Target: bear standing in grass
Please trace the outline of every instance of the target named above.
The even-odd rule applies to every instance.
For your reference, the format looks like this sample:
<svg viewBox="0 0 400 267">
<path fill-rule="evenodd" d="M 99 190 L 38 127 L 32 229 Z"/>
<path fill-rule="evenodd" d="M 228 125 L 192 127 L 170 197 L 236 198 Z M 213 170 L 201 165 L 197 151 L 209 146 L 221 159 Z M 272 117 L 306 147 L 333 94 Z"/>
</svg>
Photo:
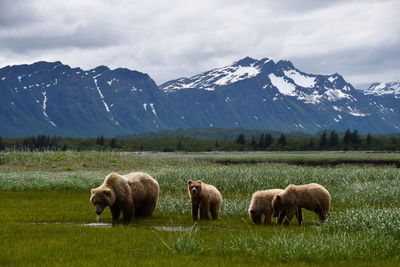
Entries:
<svg viewBox="0 0 400 267">
<path fill-rule="evenodd" d="M 265 216 L 264 220 L 264 224 L 271 224 L 272 210 L 272 200 L 275 196 L 284 191 L 281 189 L 271 189 L 269 190 L 257 191 L 253 193 L 250 205 L 248 211 L 249 215 L 253 222 L 257 224 L 261 224 L 263 214 Z"/>
<path fill-rule="evenodd" d="M 221 195 L 217 188 L 211 185 L 204 183 L 201 181 L 194 181 L 188 180 L 188 186 L 189 196 L 191 197 L 192 207 L 192 214 L 193 220 L 198 220 L 199 207 L 200 209 L 200 219 L 209 219 L 209 212 L 211 213 L 212 219 L 217 219 L 218 217 L 222 201 Z"/>
<path fill-rule="evenodd" d="M 299 224 L 302 224 L 302 215 L 301 208 L 313 211 L 318 214 L 321 222 L 325 222 L 329 214 L 329 210 L 331 199 L 329 192 L 321 185 L 314 183 L 301 185 L 290 185 L 285 188 L 285 190 L 274 197 L 272 203 L 274 217 L 278 217 L 278 223 L 282 223 L 283 220 L 285 225 L 289 224 L 294 215 L 297 215 Z"/>
<path fill-rule="evenodd" d="M 112 173 L 107 176 L 106 177 L 102 185 L 97 188 L 91 190 L 90 202 L 95 206 L 97 215 L 100 215 L 107 206 L 109 206 L 112 214 L 113 221 L 117 220 L 122 212 L 124 223 L 129 223 L 132 217 L 146 217 L 151 215 L 154 211 L 156 207 L 160 190 L 158 182 L 149 175 L 150 174 L 139 172 L 135 172 L 124 175 L 120 175 L 116 173 Z"/>
</svg>

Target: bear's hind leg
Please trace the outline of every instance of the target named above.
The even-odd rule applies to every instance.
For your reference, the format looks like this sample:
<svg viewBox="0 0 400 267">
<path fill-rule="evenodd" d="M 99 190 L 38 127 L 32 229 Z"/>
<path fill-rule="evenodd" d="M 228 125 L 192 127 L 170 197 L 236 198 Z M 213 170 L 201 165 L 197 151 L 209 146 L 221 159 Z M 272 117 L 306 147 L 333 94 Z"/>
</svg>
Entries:
<svg viewBox="0 0 400 267">
<path fill-rule="evenodd" d="M 211 204 L 210 205 L 210 210 L 212 218 L 213 220 L 214 218 L 214 220 L 218 218 L 219 208 L 217 204 L 215 203 Z"/>
<path fill-rule="evenodd" d="M 265 212 L 264 224 L 267 225 L 271 224 L 272 212 Z"/>
</svg>

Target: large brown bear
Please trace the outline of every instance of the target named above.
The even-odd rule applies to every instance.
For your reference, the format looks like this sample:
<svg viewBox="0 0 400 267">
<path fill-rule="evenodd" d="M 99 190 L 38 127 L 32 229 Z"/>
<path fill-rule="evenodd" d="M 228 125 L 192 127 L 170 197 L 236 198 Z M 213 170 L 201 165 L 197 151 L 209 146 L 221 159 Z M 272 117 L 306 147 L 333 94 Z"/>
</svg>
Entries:
<svg viewBox="0 0 400 267">
<path fill-rule="evenodd" d="M 196 181 L 188 180 L 188 189 L 192 204 L 192 214 L 193 220 L 198 220 L 199 207 L 200 209 L 200 219 L 209 219 L 209 212 L 211 213 L 212 219 L 217 219 L 218 217 L 222 201 L 221 195 L 217 188 L 212 185 L 207 184 L 200 181 Z"/>
<path fill-rule="evenodd" d="M 271 224 L 272 210 L 272 200 L 275 196 L 284 191 L 281 189 L 269 189 L 271 190 L 256 191 L 252 196 L 250 205 L 248 209 L 249 215 L 253 222 L 257 224 L 261 224 L 262 216 L 264 216 L 264 224 Z"/>
<path fill-rule="evenodd" d="M 91 190 L 90 202 L 96 207 L 96 214 L 100 215 L 107 206 L 109 206 L 112 214 L 113 221 L 117 220 L 122 212 L 124 223 L 129 223 L 132 217 L 146 217 L 151 215 L 154 211 L 156 207 L 160 190 L 158 182 L 149 175 L 150 174 L 139 172 L 135 172 L 124 175 L 120 175 L 116 173 L 112 173 L 107 176 L 106 177 L 102 185 L 97 188 Z"/>
<path fill-rule="evenodd" d="M 327 218 L 329 214 L 329 210 L 331 199 L 329 192 L 321 185 L 314 183 L 301 185 L 288 185 L 283 192 L 275 196 L 272 201 L 273 213 L 274 217 L 278 217 L 278 221 L 279 225 L 283 220 L 286 225 L 290 224 L 291 219 L 296 214 L 300 225 L 303 222 L 301 208 L 313 211 L 319 215 L 320 222 L 324 222 Z"/>
</svg>

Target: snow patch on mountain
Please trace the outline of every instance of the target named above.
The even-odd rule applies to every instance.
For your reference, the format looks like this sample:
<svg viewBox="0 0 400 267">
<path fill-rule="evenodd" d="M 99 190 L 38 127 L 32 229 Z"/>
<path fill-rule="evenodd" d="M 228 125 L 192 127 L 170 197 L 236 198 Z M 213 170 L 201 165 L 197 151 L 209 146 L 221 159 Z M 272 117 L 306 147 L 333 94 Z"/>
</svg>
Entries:
<svg viewBox="0 0 400 267">
<path fill-rule="evenodd" d="M 93 79 L 97 90 L 101 98 L 101 99 L 106 111 L 109 112 L 110 112 L 109 106 L 107 104 L 104 99 L 104 95 L 102 94 L 102 90 L 101 92 L 99 85 L 98 87 L 97 77 L 101 75 L 102 74 L 98 74 L 98 75 L 93 76 Z"/>
<path fill-rule="evenodd" d="M 332 102 L 340 100 L 345 98 L 349 99 L 353 99 L 351 98 L 353 97 L 348 94 L 343 93 L 341 90 L 337 89 L 328 89 L 325 93 L 327 99 Z"/>
<path fill-rule="evenodd" d="M 42 92 L 43 98 L 42 108 L 42 112 L 48 122 L 55 127 L 57 127 L 55 123 L 50 119 L 46 111 L 47 105 L 47 92 L 43 91 L 45 92 Z"/>
<path fill-rule="evenodd" d="M 348 114 L 353 116 L 362 117 L 369 116 L 369 114 L 363 113 L 359 110 L 357 108 L 353 108 L 349 106 L 347 109 L 348 109 L 348 113 L 347 111 Z"/>
<path fill-rule="evenodd" d="M 260 69 L 256 67 L 255 68 L 253 63 L 249 66 L 239 66 L 231 67 L 227 68 L 222 71 L 222 75 L 223 77 L 216 81 L 214 83 L 218 85 L 226 85 L 234 83 L 241 80 L 253 77 L 259 74 L 260 73 Z"/>
<path fill-rule="evenodd" d="M 315 82 L 315 77 L 306 76 L 302 74 L 296 70 L 285 70 L 284 72 L 285 76 L 289 77 L 290 78 L 298 85 L 305 88 L 311 88 L 315 87 L 316 81 Z"/>
<path fill-rule="evenodd" d="M 295 90 L 295 86 L 291 83 L 285 80 L 284 77 L 279 77 L 277 76 L 273 73 L 272 73 L 268 75 L 268 76 L 271 81 L 272 84 L 278 89 L 281 94 L 289 96 L 296 96 Z"/>
</svg>

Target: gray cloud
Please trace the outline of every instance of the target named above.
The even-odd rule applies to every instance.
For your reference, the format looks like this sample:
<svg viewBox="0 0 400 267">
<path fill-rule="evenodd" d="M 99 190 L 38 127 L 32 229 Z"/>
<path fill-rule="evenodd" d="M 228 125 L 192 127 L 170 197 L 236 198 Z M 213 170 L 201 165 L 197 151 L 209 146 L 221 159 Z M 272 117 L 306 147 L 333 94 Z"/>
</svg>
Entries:
<svg viewBox="0 0 400 267">
<path fill-rule="evenodd" d="M 275 1 L 257 0 L 253 1 L 225 0 L 130 1 L 126 0 L 112 1 L 79 0 L 61 1 L 32 0 L 20 1 L 2 0 L 0 6 L 0 65 L 27 63 L 39 60 L 60 60 L 67 64 L 88 69 L 100 65 L 107 65 L 111 67 L 126 67 L 149 73 L 159 83 L 183 76 L 190 76 L 209 69 L 229 64 L 245 56 L 260 58 L 289 59 L 302 71 L 317 73 L 342 73 L 348 81 L 357 84 L 364 84 L 376 81 L 400 80 L 400 26 L 397 13 L 400 7 L 400 2 L 396 0 L 388 1 L 373 0 L 331 1 L 307 0 L 291 1 L 287 0 Z"/>
</svg>

